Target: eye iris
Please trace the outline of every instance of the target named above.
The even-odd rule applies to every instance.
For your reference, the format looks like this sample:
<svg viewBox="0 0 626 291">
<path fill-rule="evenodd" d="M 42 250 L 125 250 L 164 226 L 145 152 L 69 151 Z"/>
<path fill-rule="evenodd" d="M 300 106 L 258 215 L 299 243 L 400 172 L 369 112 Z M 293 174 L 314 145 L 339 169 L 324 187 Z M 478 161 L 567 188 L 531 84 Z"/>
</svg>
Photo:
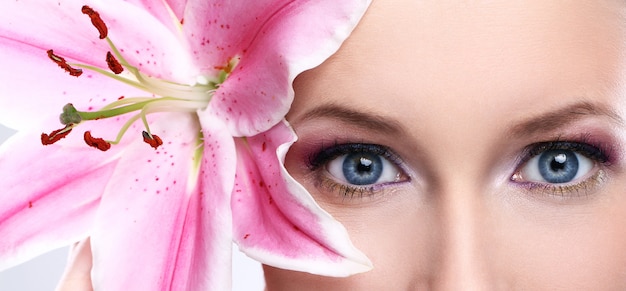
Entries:
<svg viewBox="0 0 626 291">
<path fill-rule="evenodd" d="M 546 151 L 540 155 L 538 165 L 541 176 L 549 183 L 566 183 L 571 181 L 577 174 L 579 167 L 579 161 L 574 152 L 570 150 L 559 150 L 550 150 Z"/>
<path fill-rule="evenodd" d="M 343 161 L 342 170 L 345 178 L 350 184 L 359 185 L 367 185 L 376 183 L 382 175 L 383 169 L 382 161 L 380 156 L 374 154 L 364 153 L 353 153 L 347 155 Z"/>
</svg>

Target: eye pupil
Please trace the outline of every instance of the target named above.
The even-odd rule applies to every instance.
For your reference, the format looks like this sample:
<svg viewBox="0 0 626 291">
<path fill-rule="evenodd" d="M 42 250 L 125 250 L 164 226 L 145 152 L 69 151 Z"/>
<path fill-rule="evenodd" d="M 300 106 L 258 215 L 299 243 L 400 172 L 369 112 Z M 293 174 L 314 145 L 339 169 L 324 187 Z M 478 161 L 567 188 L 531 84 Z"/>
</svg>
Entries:
<svg viewBox="0 0 626 291">
<path fill-rule="evenodd" d="M 353 153 L 347 155 L 343 162 L 342 168 L 344 176 L 349 183 L 356 185 L 362 185 L 375 184 L 381 176 L 383 171 L 383 167 L 381 157 L 377 155 L 368 153 Z"/>
<path fill-rule="evenodd" d="M 561 153 L 561 154 L 556 155 L 553 160 L 550 164 L 552 170 L 556 172 L 561 171 L 559 170 L 564 170 L 566 166 L 567 157 L 566 155 Z"/>
<path fill-rule="evenodd" d="M 579 164 L 578 159 L 573 151 L 557 149 L 558 150 L 550 150 L 546 151 L 540 155 L 538 165 L 541 176 L 549 183 L 566 183 L 572 181 L 578 172 Z"/>
<path fill-rule="evenodd" d="M 358 166 L 358 171 L 361 172 L 370 172 L 372 167 L 372 160 L 369 159 L 365 157 L 361 157 L 360 159 L 360 163 Z"/>
</svg>

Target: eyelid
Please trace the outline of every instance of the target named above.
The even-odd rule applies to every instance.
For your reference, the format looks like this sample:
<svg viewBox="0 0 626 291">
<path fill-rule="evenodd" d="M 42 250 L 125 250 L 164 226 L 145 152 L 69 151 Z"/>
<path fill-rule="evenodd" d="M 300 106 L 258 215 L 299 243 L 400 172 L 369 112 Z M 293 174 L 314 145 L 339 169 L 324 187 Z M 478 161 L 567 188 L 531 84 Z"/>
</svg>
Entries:
<svg viewBox="0 0 626 291">
<path fill-rule="evenodd" d="M 308 165 L 309 171 L 317 173 L 318 187 L 322 187 L 329 192 L 339 192 L 341 197 L 352 197 L 356 196 L 360 197 L 376 195 L 385 190 L 388 185 L 405 182 L 410 180 L 401 158 L 390 149 L 388 147 L 380 145 L 363 143 L 348 143 L 338 144 L 336 143 L 332 146 L 324 147 L 309 157 Z M 393 164 L 398 170 L 401 176 L 397 181 L 377 184 L 363 185 L 357 185 L 345 184 L 336 180 L 336 178 L 329 177 L 325 166 L 334 159 L 347 154 L 361 152 L 369 153 L 379 155 Z"/>
<path fill-rule="evenodd" d="M 596 146 L 584 141 L 557 141 L 552 141 L 536 143 L 528 146 L 523 152 L 519 163 L 510 179 L 514 182 L 530 191 L 537 192 L 543 195 L 550 196 L 555 196 L 566 199 L 581 196 L 587 196 L 603 182 L 606 176 L 604 169 L 609 166 L 611 160 L 605 146 Z M 596 172 L 589 175 L 581 181 L 559 184 L 531 181 L 525 181 L 521 172 L 530 160 L 546 151 L 556 149 L 570 150 L 583 155 L 592 160 L 595 164 L 592 170 Z M 582 191 L 584 195 L 580 195 Z"/>
<path fill-rule="evenodd" d="M 593 160 L 602 164 L 610 164 L 610 159 L 608 151 L 601 146 L 595 146 L 584 141 L 562 141 L 556 140 L 554 141 L 541 142 L 532 144 L 525 148 L 521 156 L 522 157 L 519 161 L 518 165 L 522 166 L 532 158 L 548 150 L 560 149 L 571 150 L 580 153 Z"/>
<path fill-rule="evenodd" d="M 312 171 L 318 169 L 334 158 L 346 154 L 363 152 L 375 154 L 382 156 L 401 168 L 404 172 L 403 163 L 399 156 L 387 147 L 381 145 L 362 143 L 347 143 L 339 144 L 335 143 L 333 146 L 325 147 L 321 149 L 309 157 L 309 167 Z"/>
</svg>

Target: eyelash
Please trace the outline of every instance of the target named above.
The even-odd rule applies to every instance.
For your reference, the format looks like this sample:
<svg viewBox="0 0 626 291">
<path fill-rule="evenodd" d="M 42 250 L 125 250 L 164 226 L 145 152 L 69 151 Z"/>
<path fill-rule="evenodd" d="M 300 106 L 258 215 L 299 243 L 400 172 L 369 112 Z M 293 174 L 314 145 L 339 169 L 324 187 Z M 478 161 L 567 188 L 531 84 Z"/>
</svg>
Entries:
<svg viewBox="0 0 626 291">
<path fill-rule="evenodd" d="M 374 144 L 358 143 L 350 143 L 340 144 L 335 142 L 334 146 L 324 147 L 308 158 L 308 167 L 310 171 L 317 174 L 316 180 L 318 185 L 330 192 L 337 192 L 343 197 L 350 197 L 348 198 L 358 197 L 362 198 L 376 194 L 386 186 L 397 182 L 386 183 L 362 186 L 342 184 L 327 176 L 325 166 L 334 159 L 346 154 L 359 153 L 365 153 L 378 155 L 387 160 L 397 167 L 403 176 L 408 179 L 402 166 L 403 163 L 399 157 L 388 148 L 384 146 Z"/>
<path fill-rule="evenodd" d="M 599 165 L 603 168 L 611 166 L 611 159 L 610 155 L 613 151 L 612 147 L 606 144 L 600 143 L 595 147 L 588 136 L 582 136 L 578 141 L 561 140 L 557 139 L 553 141 L 542 142 L 529 145 L 522 153 L 514 172 L 509 180 L 531 191 L 545 195 L 556 196 L 564 198 L 572 198 L 578 196 L 586 196 L 593 188 L 604 180 L 604 171 L 595 169 Z M 343 155 L 354 153 L 365 153 L 378 155 L 394 164 L 404 177 L 404 181 L 409 180 L 400 157 L 387 147 L 379 145 L 362 143 L 348 143 L 340 144 L 336 142 L 331 146 L 324 146 L 308 158 L 308 167 L 311 172 L 316 174 L 316 182 L 319 187 L 324 187 L 326 191 L 339 193 L 343 197 L 365 197 L 377 194 L 383 190 L 389 185 L 399 183 L 393 182 L 362 186 L 343 184 L 328 176 L 325 166 L 330 162 Z M 596 173 L 582 181 L 571 183 L 555 184 L 530 181 L 515 181 L 513 177 L 533 158 L 549 150 L 568 150 L 582 155 L 592 160 Z"/>
<path fill-rule="evenodd" d="M 611 164 L 611 158 L 610 153 L 614 150 L 610 146 L 603 144 L 593 145 L 588 136 L 583 136 L 578 141 L 558 140 L 538 143 L 530 145 L 525 149 L 513 175 L 510 177 L 512 181 L 529 190 L 544 195 L 556 196 L 564 198 L 569 198 L 585 196 L 597 185 L 604 180 L 604 171 L 596 169 L 596 173 L 582 180 L 571 183 L 555 184 L 530 181 L 515 181 L 515 178 L 532 158 L 536 157 L 547 151 L 554 150 L 568 150 L 582 155 L 587 158 L 591 159 L 595 164 L 592 170 L 599 166 L 607 169 Z"/>
</svg>

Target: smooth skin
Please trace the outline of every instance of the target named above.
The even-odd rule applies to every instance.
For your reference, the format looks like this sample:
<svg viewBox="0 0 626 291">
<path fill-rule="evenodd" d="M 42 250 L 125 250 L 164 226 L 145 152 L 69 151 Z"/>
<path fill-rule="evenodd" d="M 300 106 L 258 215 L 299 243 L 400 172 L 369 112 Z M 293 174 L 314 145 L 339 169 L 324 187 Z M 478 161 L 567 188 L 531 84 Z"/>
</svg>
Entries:
<svg viewBox="0 0 626 291">
<path fill-rule="evenodd" d="M 317 68 L 301 74 L 295 82 L 296 99 L 288 118 L 299 136 L 285 161 L 290 172 L 312 193 L 320 205 L 345 225 L 355 245 L 372 259 L 374 270 L 347 278 L 323 277 L 264 266 L 268 291 L 295 290 L 626 290 L 626 117 L 626 4 L 619 0 L 533 0 L 519 1 L 375 0 L 363 20 L 337 54 Z M 312 167 L 308 163 L 322 149 L 344 143 L 363 143 L 383 146 L 394 153 L 390 170 L 396 174 L 394 180 L 353 191 L 326 165 Z M 591 163 L 591 169 L 569 183 L 555 186 L 537 181 L 523 169 L 530 169 L 528 149 L 541 142 L 570 141 L 603 149 L 610 162 L 601 162 L 582 154 L 581 159 Z M 75 265 L 60 286 L 89 278 L 83 263 Z M 78 257 L 91 258 L 87 250 L 79 251 Z"/>
<path fill-rule="evenodd" d="M 345 225 L 356 245 L 372 259 L 374 270 L 347 278 L 329 278 L 264 267 L 269 290 L 626 290 L 626 175 L 624 162 L 626 90 L 626 17 L 624 1 L 606 0 L 546 1 L 542 0 L 508 1 L 375 0 L 362 22 L 336 55 L 319 67 L 302 74 L 295 82 L 296 100 L 288 117 L 300 138 L 288 154 L 286 166 L 326 210 Z M 365 143 L 387 146 L 398 158 L 399 179 L 360 191 L 348 191 L 328 166 L 313 170 L 305 164 L 319 149 L 343 143 Z M 531 175 L 525 173 L 525 149 L 537 143 L 566 140 L 591 144 L 609 151 L 611 163 L 601 163 L 582 155 L 592 168 L 567 185 L 528 184 Z"/>
</svg>

